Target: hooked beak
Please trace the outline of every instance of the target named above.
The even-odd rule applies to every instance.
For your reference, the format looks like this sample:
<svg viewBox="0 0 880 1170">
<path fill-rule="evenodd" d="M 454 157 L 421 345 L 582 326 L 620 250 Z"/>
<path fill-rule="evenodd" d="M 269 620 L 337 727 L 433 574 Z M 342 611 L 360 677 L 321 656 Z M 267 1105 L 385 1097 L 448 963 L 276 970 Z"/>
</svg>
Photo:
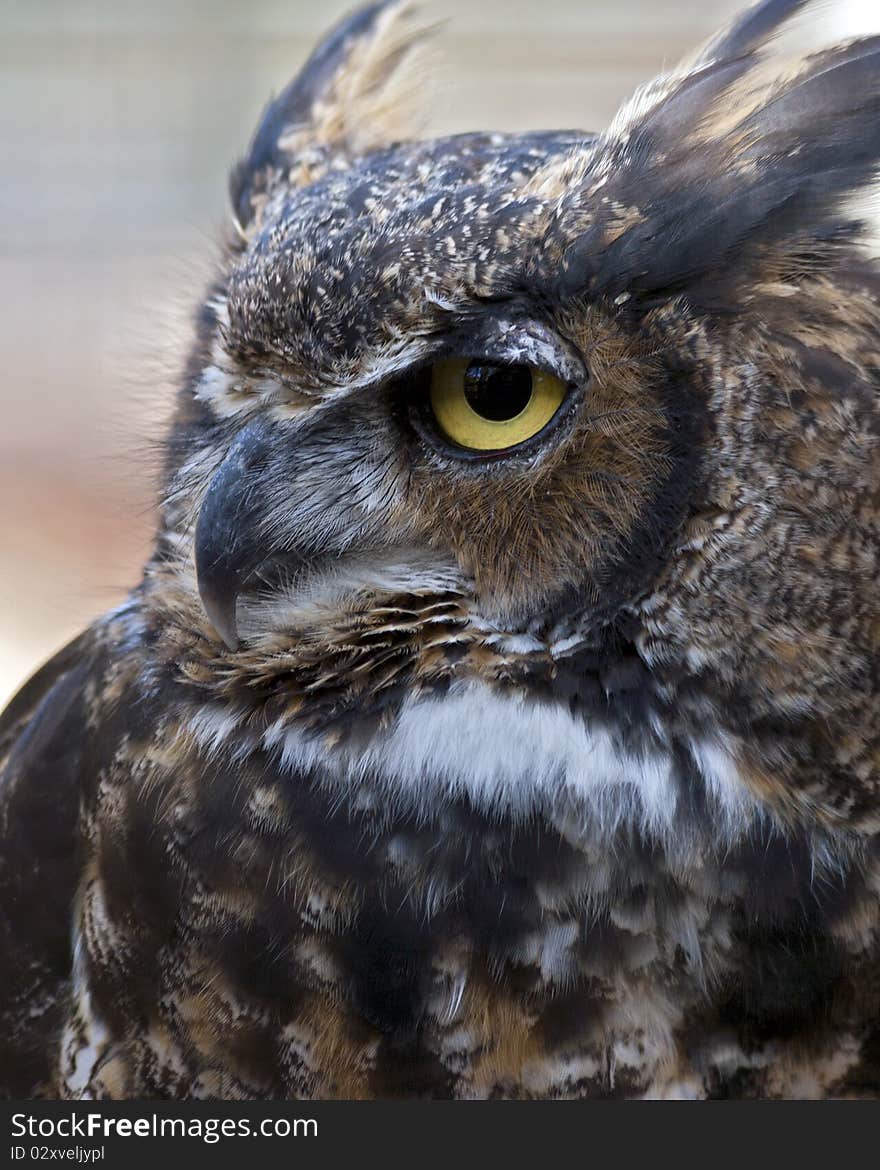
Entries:
<svg viewBox="0 0 880 1170">
<path fill-rule="evenodd" d="M 267 420 L 258 418 L 246 426 L 237 437 L 211 481 L 199 514 L 195 536 L 195 559 L 199 592 L 207 615 L 229 649 L 234 651 L 239 644 L 236 620 L 236 601 L 247 579 L 266 558 L 267 553 L 261 530 L 264 501 L 259 490 L 260 477 L 269 460 L 271 452 L 270 438 L 271 426 Z"/>
</svg>

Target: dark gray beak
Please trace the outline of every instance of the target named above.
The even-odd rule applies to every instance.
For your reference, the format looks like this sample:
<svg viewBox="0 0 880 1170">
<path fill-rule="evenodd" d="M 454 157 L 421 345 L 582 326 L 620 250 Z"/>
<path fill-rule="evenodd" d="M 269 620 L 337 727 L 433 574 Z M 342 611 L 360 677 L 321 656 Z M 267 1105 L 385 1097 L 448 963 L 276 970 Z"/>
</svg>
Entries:
<svg viewBox="0 0 880 1170">
<path fill-rule="evenodd" d="M 261 526 L 264 502 L 260 489 L 260 478 L 270 459 L 271 423 L 259 417 L 241 431 L 212 479 L 199 514 L 195 536 L 195 557 L 199 592 L 207 615 L 229 649 L 235 650 L 239 643 L 236 621 L 236 601 L 247 579 L 273 550 L 265 548 Z"/>
</svg>

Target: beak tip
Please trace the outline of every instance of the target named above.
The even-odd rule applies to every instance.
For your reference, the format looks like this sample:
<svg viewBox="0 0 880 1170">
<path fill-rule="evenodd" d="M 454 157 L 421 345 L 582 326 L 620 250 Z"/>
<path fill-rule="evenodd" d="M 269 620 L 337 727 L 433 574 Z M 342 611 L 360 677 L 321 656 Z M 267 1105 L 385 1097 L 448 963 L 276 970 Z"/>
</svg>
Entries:
<svg viewBox="0 0 880 1170">
<path fill-rule="evenodd" d="M 236 652 L 240 647 L 241 643 L 237 636 L 233 633 L 218 631 L 227 649 L 231 652 Z"/>
<path fill-rule="evenodd" d="M 231 605 L 219 603 L 205 597 L 203 592 L 202 599 L 207 617 L 216 632 L 228 650 L 234 652 L 240 647 L 240 640 L 238 634 L 235 613 L 235 598 L 233 597 Z"/>
</svg>

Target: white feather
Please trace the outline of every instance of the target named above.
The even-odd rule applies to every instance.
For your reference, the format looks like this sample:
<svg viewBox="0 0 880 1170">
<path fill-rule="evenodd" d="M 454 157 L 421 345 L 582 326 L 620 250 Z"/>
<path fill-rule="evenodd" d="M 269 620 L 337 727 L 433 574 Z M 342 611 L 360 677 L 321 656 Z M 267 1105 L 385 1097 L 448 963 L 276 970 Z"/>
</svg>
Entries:
<svg viewBox="0 0 880 1170">
<path fill-rule="evenodd" d="M 606 728 L 588 723 L 561 706 L 500 693 L 479 682 L 459 682 L 442 698 L 411 698 L 405 702 L 394 724 L 358 751 L 345 746 L 328 748 L 323 739 L 296 727 L 277 725 L 264 735 L 264 746 L 278 753 L 283 767 L 291 771 L 319 771 L 331 784 L 354 788 L 365 782 L 378 783 L 390 802 L 427 809 L 449 797 L 467 797 L 479 809 L 524 819 L 540 809 L 576 808 L 585 833 L 610 835 L 622 824 L 630 824 L 659 839 L 673 837 L 679 824 L 679 786 L 672 754 L 659 743 L 654 749 L 637 752 L 625 748 Z M 739 778 L 733 743 L 709 736 L 693 746 L 692 753 L 703 775 L 718 837 L 737 837 L 754 823 L 757 807 Z"/>
</svg>

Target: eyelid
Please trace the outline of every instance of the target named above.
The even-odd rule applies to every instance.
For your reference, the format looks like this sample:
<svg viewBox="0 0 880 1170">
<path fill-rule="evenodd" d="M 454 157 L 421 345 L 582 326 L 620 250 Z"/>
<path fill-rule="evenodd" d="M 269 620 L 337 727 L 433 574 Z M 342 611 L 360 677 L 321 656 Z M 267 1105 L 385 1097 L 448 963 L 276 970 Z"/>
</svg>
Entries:
<svg viewBox="0 0 880 1170">
<path fill-rule="evenodd" d="M 437 336 L 429 354 L 425 354 L 419 363 L 435 363 L 445 359 L 459 358 L 489 363 L 530 365 L 567 383 L 583 385 L 590 376 L 577 343 L 560 331 L 556 322 L 532 315 L 534 308 L 529 306 L 509 306 L 506 311 L 491 309 L 469 318 L 463 318 L 444 336 Z"/>
</svg>

